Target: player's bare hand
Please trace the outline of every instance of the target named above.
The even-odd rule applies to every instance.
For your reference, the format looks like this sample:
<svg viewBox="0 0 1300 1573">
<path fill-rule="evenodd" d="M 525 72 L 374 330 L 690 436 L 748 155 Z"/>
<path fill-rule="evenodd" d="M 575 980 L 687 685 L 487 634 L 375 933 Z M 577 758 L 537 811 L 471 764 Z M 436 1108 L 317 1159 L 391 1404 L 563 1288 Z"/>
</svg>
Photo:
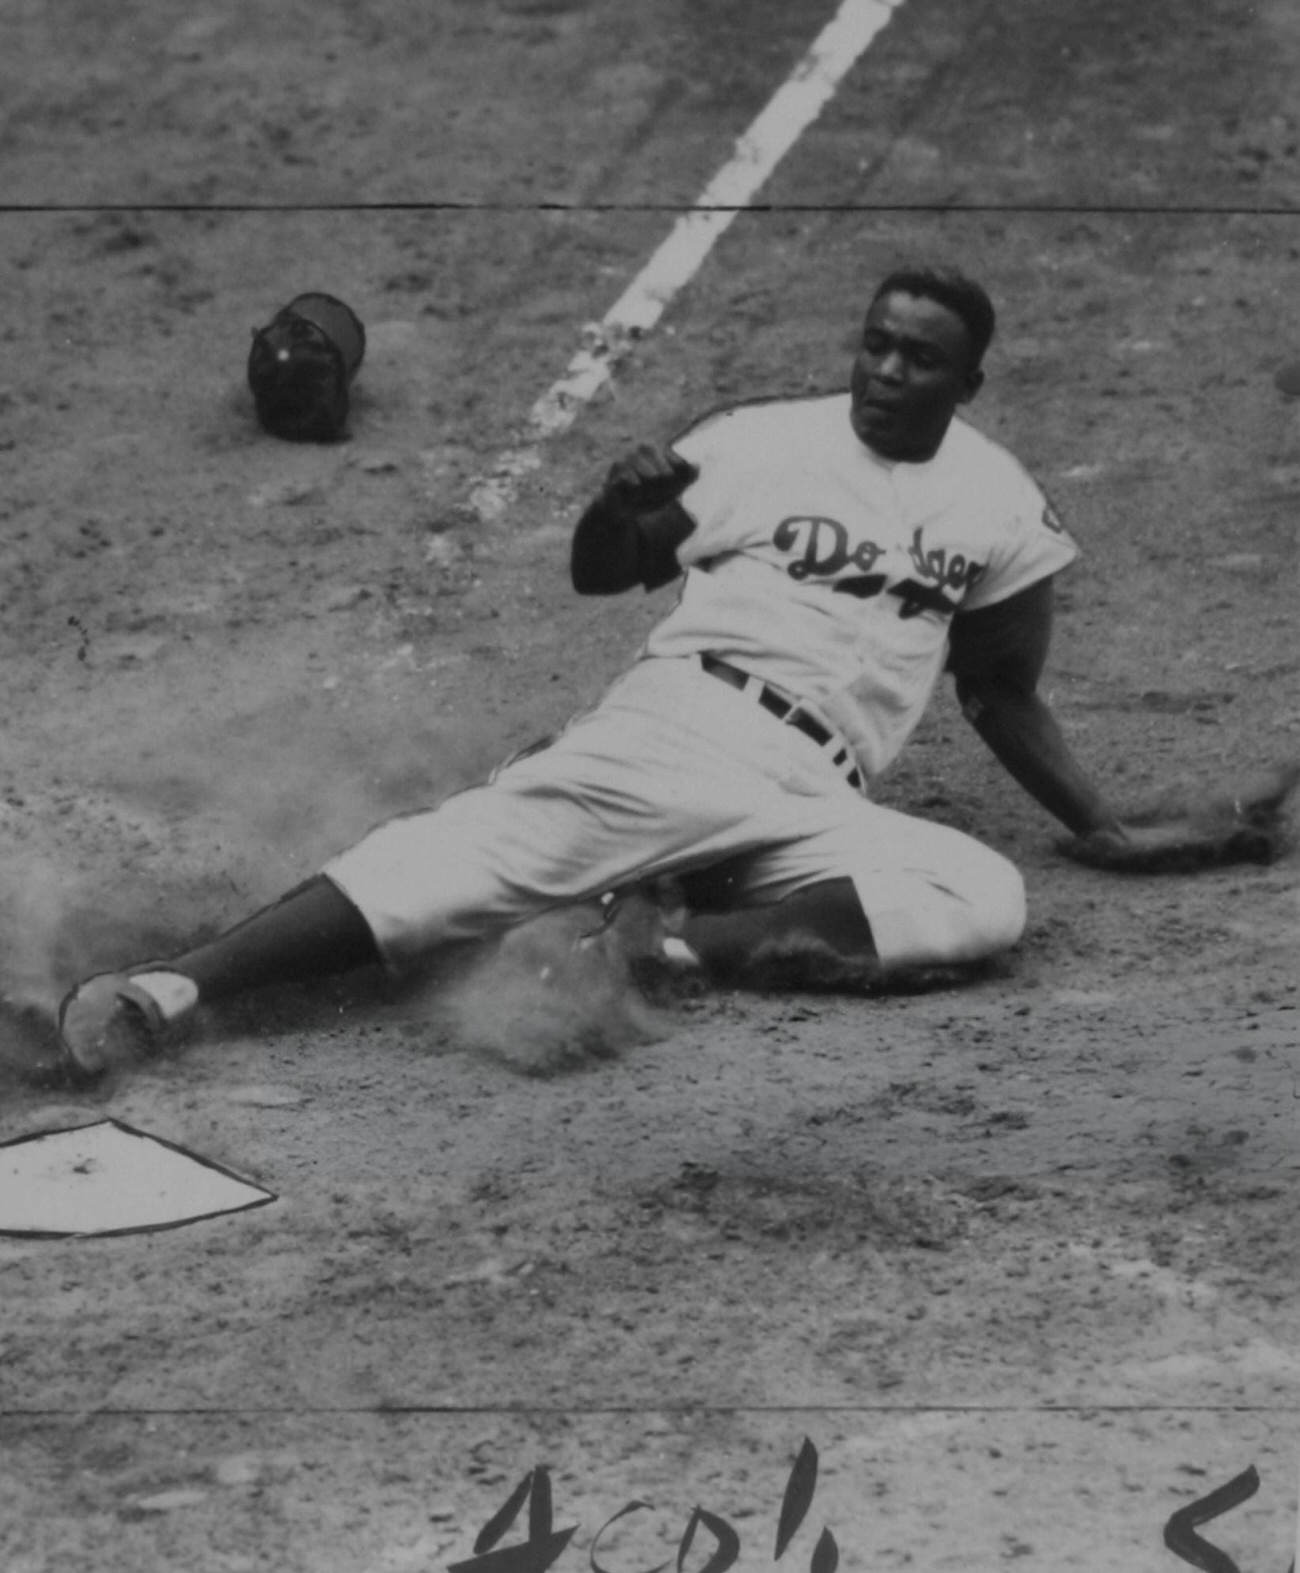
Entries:
<svg viewBox="0 0 1300 1573">
<path fill-rule="evenodd" d="M 669 447 L 644 442 L 623 456 L 610 467 L 605 480 L 605 495 L 620 506 L 636 512 L 651 512 L 678 499 L 699 475 L 698 468 Z"/>
</svg>

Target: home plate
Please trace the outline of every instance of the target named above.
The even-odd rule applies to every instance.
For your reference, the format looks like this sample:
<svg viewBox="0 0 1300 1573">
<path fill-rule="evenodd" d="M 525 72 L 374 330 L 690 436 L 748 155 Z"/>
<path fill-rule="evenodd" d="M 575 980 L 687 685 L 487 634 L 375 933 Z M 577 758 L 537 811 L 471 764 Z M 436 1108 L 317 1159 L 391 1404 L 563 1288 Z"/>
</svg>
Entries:
<svg viewBox="0 0 1300 1573">
<path fill-rule="evenodd" d="M 110 1119 L 95 1124 L 25 1136 L 0 1145 L 0 1234 L 51 1237 L 119 1234 L 166 1228 L 275 1201 L 274 1194 L 183 1148 Z"/>
</svg>

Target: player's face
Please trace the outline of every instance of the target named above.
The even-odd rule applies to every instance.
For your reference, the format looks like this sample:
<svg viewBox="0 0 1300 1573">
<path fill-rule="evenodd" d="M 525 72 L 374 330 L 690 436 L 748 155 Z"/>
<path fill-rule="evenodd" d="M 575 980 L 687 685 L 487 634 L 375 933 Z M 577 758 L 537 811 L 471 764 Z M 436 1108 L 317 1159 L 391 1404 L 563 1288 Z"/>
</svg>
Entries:
<svg viewBox="0 0 1300 1573">
<path fill-rule="evenodd" d="M 971 365 L 971 348 L 966 326 L 957 314 L 936 301 L 902 292 L 891 292 L 873 303 L 866 316 L 861 344 L 854 360 L 851 377 L 851 423 L 858 438 L 874 452 L 889 460 L 918 461 L 930 458 L 938 448 L 958 405 L 972 398 L 982 382 L 982 373 Z"/>
</svg>

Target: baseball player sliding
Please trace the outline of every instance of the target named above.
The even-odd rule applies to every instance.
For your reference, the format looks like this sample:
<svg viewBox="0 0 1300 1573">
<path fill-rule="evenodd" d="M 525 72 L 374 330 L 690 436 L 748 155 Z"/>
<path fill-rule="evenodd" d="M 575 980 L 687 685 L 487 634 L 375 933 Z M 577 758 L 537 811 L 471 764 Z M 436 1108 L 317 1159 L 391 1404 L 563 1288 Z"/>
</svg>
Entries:
<svg viewBox="0 0 1300 1573">
<path fill-rule="evenodd" d="M 453 942 L 487 938 L 546 910 L 669 879 L 686 899 L 677 940 L 710 973 L 743 977 L 809 937 L 865 979 L 887 980 L 912 968 L 976 961 L 1015 944 L 1026 922 L 1023 880 L 1008 860 L 964 834 L 875 804 L 868 789 L 912 733 L 943 670 L 952 673 L 964 714 L 1011 775 L 1070 831 L 1070 853 L 1106 867 L 1159 867 L 1169 848 L 1210 845 L 1185 827 L 1126 827 L 1078 765 L 1037 688 L 1049 647 L 1054 579 L 1077 552 L 1036 483 L 1012 456 L 957 415 L 978 393 L 996 318 L 985 290 L 961 275 L 919 268 L 890 274 L 870 302 L 847 393 L 742 404 L 704 417 L 668 446 L 645 444 L 615 463 L 573 534 L 572 580 L 582 595 L 681 584 L 679 596 L 626 673 L 556 736 L 504 764 L 488 782 L 379 827 L 298 888 L 219 937 L 167 960 L 84 980 L 61 1003 L 58 1028 L 69 1074 L 85 1080 L 168 1039 L 203 1002 L 374 964 L 403 971 Z M 1234 810 L 1212 856 L 1266 856 L 1291 775 L 1282 787 Z"/>
</svg>

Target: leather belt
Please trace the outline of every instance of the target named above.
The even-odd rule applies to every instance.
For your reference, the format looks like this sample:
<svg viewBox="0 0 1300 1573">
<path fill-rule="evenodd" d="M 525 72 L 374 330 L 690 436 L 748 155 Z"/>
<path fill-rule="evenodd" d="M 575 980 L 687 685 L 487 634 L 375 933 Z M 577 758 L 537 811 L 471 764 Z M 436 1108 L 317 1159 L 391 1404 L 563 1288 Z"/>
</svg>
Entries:
<svg viewBox="0 0 1300 1573">
<path fill-rule="evenodd" d="M 829 756 L 832 764 L 841 772 L 852 787 L 861 791 L 862 777 L 846 744 L 827 726 L 771 685 L 706 651 L 699 656 L 702 670 L 754 698 L 759 705 L 784 723 L 793 726 L 824 750 L 836 743 L 836 752 Z"/>
</svg>

